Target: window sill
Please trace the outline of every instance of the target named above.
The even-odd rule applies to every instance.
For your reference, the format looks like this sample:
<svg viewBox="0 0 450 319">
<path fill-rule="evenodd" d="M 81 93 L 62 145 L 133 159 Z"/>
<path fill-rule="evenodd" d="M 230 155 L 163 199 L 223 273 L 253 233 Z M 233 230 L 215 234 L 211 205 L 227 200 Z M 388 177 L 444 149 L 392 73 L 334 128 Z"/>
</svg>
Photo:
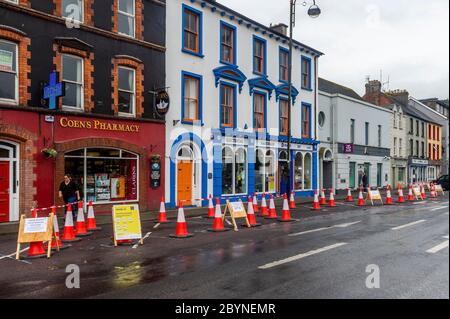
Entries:
<svg viewBox="0 0 450 319">
<path fill-rule="evenodd" d="M 267 73 L 261 72 L 260 72 L 253 70 L 253 74 L 259 76 L 267 77 Z"/>
<path fill-rule="evenodd" d="M 4 99 L 0 99 L 0 104 L 11 106 L 18 106 L 19 104 L 19 102 L 15 100 Z"/>
<path fill-rule="evenodd" d="M 124 113 L 118 112 L 118 116 L 126 118 L 134 118 L 136 117 L 135 114 Z"/>
<path fill-rule="evenodd" d="M 182 49 L 182 52 L 187 54 L 201 58 L 202 58 L 206 57 L 201 53 L 194 52 L 186 49 Z"/>
<path fill-rule="evenodd" d="M 304 87 L 300 88 L 305 91 L 313 92 L 312 91 L 314 90 L 312 88 Z"/>
<path fill-rule="evenodd" d="M 237 67 L 237 65 L 238 64 L 229 62 L 222 60 L 218 61 L 222 64 L 232 66 Z"/>
<path fill-rule="evenodd" d="M 197 120 L 193 121 L 189 120 L 181 120 L 181 124 L 195 126 L 204 126 L 204 124 L 202 120 Z"/>
<path fill-rule="evenodd" d="M 135 33 L 134 35 L 129 35 L 125 33 L 117 32 L 117 34 L 123 36 L 127 38 L 134 39 L 136 39 Z"/>
<path fill-rule="evenodd" d="M 63 111 L 72 112 L 77 112 L 82 113 L 84 112 L 84 108 L 83 107 L 77 108 L 79 107 L 65 106 L 63 104 L 62 109 Z"/>
</svg>

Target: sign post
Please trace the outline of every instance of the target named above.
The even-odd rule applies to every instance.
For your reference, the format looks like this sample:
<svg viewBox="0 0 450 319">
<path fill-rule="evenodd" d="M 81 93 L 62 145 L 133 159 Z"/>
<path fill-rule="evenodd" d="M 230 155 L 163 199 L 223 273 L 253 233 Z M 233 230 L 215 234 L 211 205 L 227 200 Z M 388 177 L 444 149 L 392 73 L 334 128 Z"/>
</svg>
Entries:
<svg viewBox="0 0 450 319">
<path fill-rule="evenodd" d="M 140 217 L 139 208 L 137 204 L 133 205 L 114 205 L 112 214 L 113 220 L 114 246 L 117 246 L 117 241 L 122 240 L 139 240 L 140 244 L 143 245 L 143 242 Z"/>
<path fill-rule="evenodd" d="M 234 227 L 234 231 L 238 231 L 238 227 L 236 221 L 236 219 L 245 219 L 246 224 L 249 229 L 251 226 L 249 222 L 246 210 L 242 201 L 240 200 L 237 202 L 231 202 L 227 200 L 227 204 L 223 215 L 223 219 L 224 221 L 228 212 L 231 218 Z"/>
</svg>

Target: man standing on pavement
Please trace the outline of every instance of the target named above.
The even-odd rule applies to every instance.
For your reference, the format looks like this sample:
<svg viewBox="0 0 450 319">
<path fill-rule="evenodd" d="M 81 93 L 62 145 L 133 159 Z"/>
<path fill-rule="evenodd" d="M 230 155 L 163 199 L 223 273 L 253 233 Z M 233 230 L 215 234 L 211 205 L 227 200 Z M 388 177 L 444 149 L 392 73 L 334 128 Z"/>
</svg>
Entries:
<svg viewBox="0 0 450 319">
<path fill-rule="evenodd" d="M 78 184 L 74 182 L 69 174 L 65 174 L 64 177 L 64 181 L 60 184 L 59 191 L 59 197 L 63 199 L 66 205 L 65 212 L 67 212 L 67 205 L 71 203 L 72 207 L 73 220 L 76 221 L 77 215 L 77 210 L 76 205 L 72 205 L 77 201 L 80 201 L 80 193 Z"/>
</svg>

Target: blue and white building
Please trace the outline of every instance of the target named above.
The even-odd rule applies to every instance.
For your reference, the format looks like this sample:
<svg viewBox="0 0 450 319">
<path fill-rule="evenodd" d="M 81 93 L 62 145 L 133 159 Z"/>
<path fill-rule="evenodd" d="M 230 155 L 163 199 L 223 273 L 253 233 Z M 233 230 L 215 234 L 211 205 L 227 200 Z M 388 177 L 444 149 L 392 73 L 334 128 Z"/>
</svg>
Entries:
<svg viewBox="0 0 450 319">
<path fill-rule="evenodd" d="M 299 42 L 294 41 L 292 74 L 293 82 L 293 102 L 290 119 L 288 119 L 288 76 L 289 44 L 286 25 L 267 27 L 212 0 L 169 0 L 167 4 L 167 52 L 166 81 L 171 99 L 171 106 L 166 118 L 166 202 L 173 207 L 182 199 L 192 206 L 205 205 L 208 195 L 227 197 L 242 196 L 255 193 L 285 193 L 288 188 L 294 189 L 297 195 L 309 197 L 318 186 L 318 169 L 317 86 L 318 60 L 322 53 Z M 291 122 L 291 180 L 287 181 L 285 172 L 287 167 L 287 121 Z"/>
</svg>

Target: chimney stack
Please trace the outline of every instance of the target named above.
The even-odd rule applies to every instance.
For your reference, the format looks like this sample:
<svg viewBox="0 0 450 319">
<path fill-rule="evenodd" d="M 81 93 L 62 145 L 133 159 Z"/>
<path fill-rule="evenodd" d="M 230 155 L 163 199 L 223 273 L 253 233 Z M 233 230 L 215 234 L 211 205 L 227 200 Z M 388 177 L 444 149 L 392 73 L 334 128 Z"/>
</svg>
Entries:
<svg viewBox="0 0 450 319">
<path fill-rule="evenodd" d="M 391 96 L 400 102 L 405 105 L 408 105 L 409 101 L 409 92 L 405 90 L 395 90 L 387 92 L 387 95 Z"/>
<path fill-rule="evenodd" d="M 371 80 L 365 85 L 366 89 L 366 94 L 377 94 L 381 93 L 382 85 L 380 81 L 376 80 Z"/>
<path fill-rule="evenodd" d="M 282 23 L 277 24 L 271 25 L 270 24 L 270 29 L 275 32 L 281 34 L 285 36 L 287 36 L 287 34 L 288 26 Z"/>
</svg>

